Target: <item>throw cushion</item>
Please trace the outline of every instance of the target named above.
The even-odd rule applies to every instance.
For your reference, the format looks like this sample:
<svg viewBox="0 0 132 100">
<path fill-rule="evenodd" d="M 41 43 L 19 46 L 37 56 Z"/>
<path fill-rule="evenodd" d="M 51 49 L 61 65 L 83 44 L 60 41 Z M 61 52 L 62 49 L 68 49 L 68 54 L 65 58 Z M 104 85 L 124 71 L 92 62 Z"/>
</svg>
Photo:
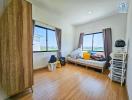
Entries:
<svg viewBox="0 0 132 100">
<path fill-rule="evenodd" d="M 105 61 L 104 52 L 97 52 L 93 54 L 92 53 L 91 58 L 94 60 L 101 61 Z"/>
<path fill-rule="evenodd" d="M 83 59 L 88 60 L 90 59 L 90 54 L 86 52 L 84 52 L 83 55 Z"/>
</svg>

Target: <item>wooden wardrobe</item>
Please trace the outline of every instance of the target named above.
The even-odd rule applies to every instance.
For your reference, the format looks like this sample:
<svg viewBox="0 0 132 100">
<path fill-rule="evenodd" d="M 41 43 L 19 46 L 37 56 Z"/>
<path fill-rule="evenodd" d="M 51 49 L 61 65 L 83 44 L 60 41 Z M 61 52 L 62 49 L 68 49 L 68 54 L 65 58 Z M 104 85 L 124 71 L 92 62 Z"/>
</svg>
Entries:
<svg viewBox="0 0 132 100">
<path fill-rule="evenodd" d="M 10 0 L 10 1 L 4 10 L 4 11 L 1 17 L 0 18 L 0 86 L 3 91 L 7 96 L 11 96 L 21 92 L 29 88 L 32 88 L 33 82 L 33 77 L 32 58 L 32 5 L 28 2 L 24 0 Z"/>
</svg>

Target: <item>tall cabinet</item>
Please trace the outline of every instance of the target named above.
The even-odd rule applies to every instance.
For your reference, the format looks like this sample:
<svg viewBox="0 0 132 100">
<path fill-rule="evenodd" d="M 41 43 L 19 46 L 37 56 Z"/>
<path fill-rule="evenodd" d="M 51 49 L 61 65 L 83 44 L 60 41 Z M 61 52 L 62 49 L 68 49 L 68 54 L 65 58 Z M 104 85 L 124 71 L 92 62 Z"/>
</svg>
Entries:
<svg viewBox="0 0 132 100">
<path fill-rule="evenodd" d="M 7 96 L 11 96 L 21 92 L 25 90 L 25 89 L 32 88 L 33 82 L 33 77 L 32 58 L 32 5 L 28 2 L 24 0 L 10 0 L 10 2 L 5 9 L 0 19 L 0 87 Z"/>
</svg>

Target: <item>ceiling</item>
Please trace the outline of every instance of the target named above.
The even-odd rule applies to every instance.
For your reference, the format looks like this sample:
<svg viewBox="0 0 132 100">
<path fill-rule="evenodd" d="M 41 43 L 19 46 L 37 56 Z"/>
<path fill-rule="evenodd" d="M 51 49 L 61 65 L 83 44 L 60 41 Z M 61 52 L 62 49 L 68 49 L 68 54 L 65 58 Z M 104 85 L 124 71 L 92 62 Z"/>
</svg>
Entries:
<svg viewBox="0 0 132 100">
<path fill-rule="evenodd" d="M 46 9 L 51 12 L 55 13 L 63 18 L 67 21 L 74 25 L 82 24 L 87 22 L 95 20 L 109 16 L 114 15 L 112 14 L 117 14 L 118 12 L 117 7 L 118 9 L 119 2 L 122 0 L 30 0 L 31 2 L 41 8 Z"/>
</svg>

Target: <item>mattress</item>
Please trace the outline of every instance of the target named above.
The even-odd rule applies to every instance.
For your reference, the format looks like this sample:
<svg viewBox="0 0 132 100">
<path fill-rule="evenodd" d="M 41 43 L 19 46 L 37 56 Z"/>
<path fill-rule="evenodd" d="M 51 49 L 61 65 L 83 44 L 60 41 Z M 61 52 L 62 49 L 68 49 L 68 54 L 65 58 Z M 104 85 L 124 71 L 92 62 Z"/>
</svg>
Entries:
<svg viewBox="0 0 132 100">
<path fill-rule="evenodd" d="M 74 63 L 78 60 L 76 59 L 71 57 L 67 57 L 67 61 L 74 62 Z"/>
<path fill-rule="evenodd" d="M 106 62 L 107 61 L 101 61 L 91 60 L 77 59 L 69 57 L 68 56 L 67 60 L 72 62 L 81 64 L 90 65 L 102 68 L 105 66 Z"/>
</svg>

